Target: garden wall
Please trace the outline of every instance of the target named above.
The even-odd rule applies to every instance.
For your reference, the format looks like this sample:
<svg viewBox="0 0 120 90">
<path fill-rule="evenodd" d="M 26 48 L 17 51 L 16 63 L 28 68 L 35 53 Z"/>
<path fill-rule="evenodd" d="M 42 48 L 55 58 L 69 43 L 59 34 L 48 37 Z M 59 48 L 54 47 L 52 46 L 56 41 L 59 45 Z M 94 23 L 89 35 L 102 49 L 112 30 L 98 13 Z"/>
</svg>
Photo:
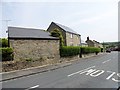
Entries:
<svg viewBox="0 0 120 90">
<path fill-rule="evenodd" d="M 19 39 L 11 39 L 9 40 L 10 44 L 10 47 L 12 47 L 14 52 L 14 60 L 30 60 L 34 59 L 35 60 L 50 59 L 58 59 L 60 58 L 59 51 L 59 40 L 35 40 Z"/>
</svg>

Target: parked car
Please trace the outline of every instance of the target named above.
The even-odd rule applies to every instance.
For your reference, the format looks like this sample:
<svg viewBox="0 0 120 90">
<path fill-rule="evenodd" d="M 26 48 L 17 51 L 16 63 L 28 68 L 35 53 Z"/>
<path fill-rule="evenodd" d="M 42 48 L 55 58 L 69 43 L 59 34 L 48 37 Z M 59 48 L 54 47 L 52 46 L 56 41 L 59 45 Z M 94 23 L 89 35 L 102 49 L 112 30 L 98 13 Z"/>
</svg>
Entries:
<svg viewBox="0 0 120 90">
<path fill-rule="evenodd" d="M 106 52 L 111 53 L 111 50 L 106 50 Z"/>
</svg>

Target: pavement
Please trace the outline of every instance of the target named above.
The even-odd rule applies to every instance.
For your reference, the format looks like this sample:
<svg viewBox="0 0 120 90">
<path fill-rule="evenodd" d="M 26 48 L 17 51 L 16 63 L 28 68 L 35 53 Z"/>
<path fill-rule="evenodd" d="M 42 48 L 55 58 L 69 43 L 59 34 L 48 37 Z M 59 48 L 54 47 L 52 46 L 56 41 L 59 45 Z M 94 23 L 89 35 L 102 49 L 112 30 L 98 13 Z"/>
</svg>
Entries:
<svg viewBox="0 0 120 90">
<path fill-rule="evenodd" d="M 71 65 L 71 63 L 69 62 L 65 62 L 63 63 L 59 63 L 52 65 L 48 65 L 50 64 L 46 65 L 35 67 L 25 69 L 12 71 L 8 72 L 5 72 L 1 73 L 2 77 L 0 80 L 0 82 L 9 80 L 23 77 L 36 74 L 39 73 L 50 71 L 63 67 L 65 67 Z"/>
<path fill-rule="evenodd" d="M 0 78 L 0 82 L 13 79 L 17 78 L 21 78 L 22 77 L 31 75 L 35 74 L 49 71 L 57 69 L 68 66 L 72 64 L 72 62 L 76 62 L 76 60 L 70 60 L 72 61 L 67 61 L 62 63 L 58 63 L 53 65 L 48 65 L 50 64 L 41 66 L 33 67 L 29 68 L 20 70 L 16 70 L 8 72 L 4 72 L 0 73 L 2 76 L 2 78 Z M 95 57 L 96 55 L 91 55 L 93 56 L 88 56 L 83 58 L 79 58 L 81 59 L 79 60 L 84 59 L 92 57 Z M 96 56 L 99 56 L 104 55 L 102 54 L 104 53 L 100 53 L 100 54 Z"/>
<path fill-rule="evenodd" d="M 53 66 L 47 66 L 41 69 L 40 68 L 42 67 L 38 67 L 33 69 L 24 70 L 20 71 L 12 72 L 11 76 L 10 75 L 10 73 L 4 73 L 3 76 L 2 87 L 5 88 L 22 88 L 23 90 L 27 89 L 27 90 L 31 89 L 40 88 L 115 88 L 111 90 L 118 90 L 116 89 L 120 86 L 119 82 L 120 82 L 119 76 L 120 78 L 119 69 L 118 56 L 118 52 L 113 52 L 111 53 L 98 55 L 98 56 L 91 57 L 82 59 L 72 62 L 61 64 L 60 64 Z M 11 79 L 7 79 L 7 78 L 12 77 Z M 26 77 L 24 77 L 18 75 L 22 75 Z M 15 74 L 17 78 L 14 78 Z M 7 80 L 4 80 L 5 79 Z"/>
</svg>

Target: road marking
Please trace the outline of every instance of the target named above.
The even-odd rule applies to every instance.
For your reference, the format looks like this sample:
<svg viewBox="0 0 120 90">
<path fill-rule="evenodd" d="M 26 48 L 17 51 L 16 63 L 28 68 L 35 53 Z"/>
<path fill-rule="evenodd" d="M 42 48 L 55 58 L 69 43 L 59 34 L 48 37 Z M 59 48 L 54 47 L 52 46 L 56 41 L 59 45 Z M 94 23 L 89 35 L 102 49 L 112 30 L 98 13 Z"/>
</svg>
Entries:
<svg viewBox="0 0 120 90">
<path fill-rule="evenodd" d="M 113 73 L 105 79 L 109 80 L 115 73 L 116 75 L 116 72 L 108 71 L 106 72 Z"/>
<path fill-rule="evenodd" d="M 104 73 L 106 71 L 102 70 L 91 69 L 87 69 L 89 70 L 86 70 L 82 72 L 78 73 L 80 74 L 82 74 L 93 76 L 91 77 L 96 77 Z M 85 73 L 86 73 L 87 74 L 85 74 Z"/>
<path fill-rule="evenodd" d="M 93 68 L 96 66 L 92 66 L 90 67 L 89 67 L 85 69 L 79 71 L 68 75 L 68 77 L 72 76 L 81 72 L 88 69 Z"/>
<path fill-rule="evenodd" d="M 120 82 L 120 80 L 117 80 L 114 78 L 111 79 L 116 82 Z M 117 73 L 118 79 L 120 77 L 120 73 Z"/>
<path fill-rule="evenodd" d="M 33 89 L 39 87 L 39 85 L 37 85 L 32 87 L 31 87 L 27 89 L 24 90 L 27 90 Z"/>
<path fill-rule="evenodd" d="M 89 70 L 85 70 L 79 73 L 80 74 L 84 74 L 85 72 L 87 76 L 88 75 L 96 70 L 97 69 L 87 69 Z"/>
<path fill-rule="evenodd" d="M 120 82 L 120 80 L 117 80 L 113 78 L 111 79 L 116 82 Z"/>
<path fill-rule="evenodd" d="M 95 77 L 96 77 L 104 73 L 106 71 L 102 70 L 98 70 L 96 71 L 91 73 L 90 76 Z"/>
<path fill-rule="evenodd" d="M 103 64 L 111 60 L 110 58 L 109 60 L 107 60 L 101 63 L 103 63 Z"/>
<path fill-rule="evenodd" d="M 109 76 L 107 76 L 106 80 L 112 80 L 112 81 L 117 82 L 117 83 L 120 82 L 119 76 L 120 77 L 120 73 L 114 72 L 113 71 L 104 71 L 104 70 L 98 70 L 94 68 L 96 66 L 92 66 L 87 68 L 79 71 L 68 75 L 68 77 L 75 75 L 75 74 L 80 74 L 81 75 L 81 74 L 90 75 L 91 77 L 97 77 L 105 73 L 106 72 L 111 74 Z M 118 76 L 118 79 L 117 79 Z M 108 60 L 107 60 L 108 61 Z M 116 76 L 117 76 L 117 77 Z M 116 78 L 115 77 L 116 77 Z"/>
</svg>

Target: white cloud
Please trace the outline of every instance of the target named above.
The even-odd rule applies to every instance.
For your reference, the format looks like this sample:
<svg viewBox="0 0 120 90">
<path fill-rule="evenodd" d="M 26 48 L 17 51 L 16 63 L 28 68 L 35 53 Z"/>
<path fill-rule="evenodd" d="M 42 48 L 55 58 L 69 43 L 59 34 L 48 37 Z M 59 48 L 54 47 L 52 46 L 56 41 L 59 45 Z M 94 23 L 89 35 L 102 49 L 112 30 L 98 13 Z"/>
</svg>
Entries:
<svg viewBox="0 0 120 90">
<path fill-rule="evenodd" d="M 75 27 L 75 26 L 81 26 L 81 24 L 90 24 L 91 25 L 92 24 L 100 23 L 100 22 L 107 22 L 110 21 L 111 19 L 115 19 L 116 20 L 116 23 L 118 19 L 117 19 L 118 18 L 118 10 L 116 8 L 106 12 L 104 13 L 101 12 L 101 14 L 99 14 L 99 15 L 97 14 L 96 16 L 90 17 L 88 18 L 88 16 L 86 16 L 86 18 L 85 17 L 83 19 L 78 19 L 77 21 L 73 22 L 70 23 L 70 26 Z M 84 13 L 85 14 L 85 13 Z M 85 16 L 85 15 L 84 16 Z"/>
<path fill-rule="evenodd" d="M 100 20 L 104 20 L 111 17 L 119 15 L 116 13 L 118 13 L 117 10 L 111 10 L 113 11 L 109 11 L 105 13 L 103 13 L 99 15 L 92 17 L 83 19 L 79 22 L 84 23 L 90 24 L 98 22 Z"/>
</svg>

